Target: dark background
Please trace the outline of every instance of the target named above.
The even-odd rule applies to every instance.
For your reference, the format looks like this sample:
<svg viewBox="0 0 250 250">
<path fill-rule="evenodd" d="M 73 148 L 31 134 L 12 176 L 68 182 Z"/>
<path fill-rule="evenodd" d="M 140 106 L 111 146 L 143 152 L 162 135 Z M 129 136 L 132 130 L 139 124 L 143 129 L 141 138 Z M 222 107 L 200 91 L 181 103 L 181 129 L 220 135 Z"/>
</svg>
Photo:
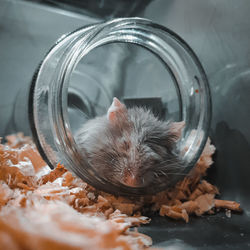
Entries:
<svg viewBox="0 0 250 250">
<path fill-rule="evenodd" d="M 146 17 L 173 30 L 178 34 L 188 43 L 198 56 L 207 74 L 212 94 L 213 108 L 212 124 L 210 134 L 217 151 L 214 158 L 215 164 L 209 171 L 208 179 L 219 187 L 222 194 L 222 198 L 235 200 L 241 203 L 245 213 L 241 215 L 234 215 L 228 219 L 223 213 L 215 216 L 200 218 L 192 218 L 190 224 L 176 223 L 170 220 L 156 217 L 151 224 L 141 230 L 152 236 L 156 245 L 163 246 L 170 250 L 173 245 L 177 249 L 250 249 L 250 105 L 250 2 L 246 0 L 235 1 L 231 0 L 209 0 L 205 1 L 195 0 L 104 0 L 60 1 L 52 0 L 42 1 L 0 0 L 0 136 L 4 136 L 8 132 L 8 128 L 12 118 L 12 111 L 18 91 L 28 85 L 37 66 L 47 51 L 60 36 L 87 24 L 116 17 L 135 16 Z"/>
</svg>

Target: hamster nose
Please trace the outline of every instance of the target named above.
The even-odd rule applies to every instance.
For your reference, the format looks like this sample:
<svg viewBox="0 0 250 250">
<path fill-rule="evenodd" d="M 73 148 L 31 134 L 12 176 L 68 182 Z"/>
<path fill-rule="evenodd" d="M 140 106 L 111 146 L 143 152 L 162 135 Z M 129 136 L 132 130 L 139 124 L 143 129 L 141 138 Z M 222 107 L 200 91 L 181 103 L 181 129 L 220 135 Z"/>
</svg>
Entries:
<svg viewBox="0 0 250 250">
<path fill-rule="evenodd" d="M 123 176 L 120 180 L 120 184 L 121 183 L 124 185 L 131 187 L 137 188 L 142 187 L 146 187 L 144 186 L 148 184 L 147 181 L 146 183 L 143 177 L 141 178 L 137 177 L 139 176 L 129 175 L 125 175 L 127 176 Z"/>
<path fill-rule="evenodd" d="M 135 175 L 130 171 L 124 171 L 121 177 L 120 183 L 121 182 L 123 184 L 127 186 L 134 187 L 138 187 L 138 183 L 139 184 L 137 179 Z"/>
<path fill-rule="evenodd" d="M 135 177 L 130 175 L 131 176 L 128 176 L 122 180 L 123 184 L 127 185 L 128 186 L 134 187 L 138 186 L 138 185 L 137 181 Z"/>
</svg>

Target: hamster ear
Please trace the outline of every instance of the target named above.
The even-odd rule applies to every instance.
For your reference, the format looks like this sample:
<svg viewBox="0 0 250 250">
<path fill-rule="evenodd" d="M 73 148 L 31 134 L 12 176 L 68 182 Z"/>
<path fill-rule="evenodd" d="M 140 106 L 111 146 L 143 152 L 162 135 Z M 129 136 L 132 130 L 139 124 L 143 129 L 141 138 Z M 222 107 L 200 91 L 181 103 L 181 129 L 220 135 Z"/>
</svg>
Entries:
<svg viewBox="0 0 250 250">
<path fill-rule="evenodd" d="M 175 135 L 176 137 L 176 141 L 180 139 L 182 132 L 185 126 L 185 122 L 183 121 L 179 122 L 172 122 L 170 126 L 170 129 L 171 133 Z"/>
<path fill-rule="evenodd" d="M 112 122 L 113 121 L 114 121 L 118 118 L 123 114 L 127 112 L 126 106 L 119 101 L 115 96 L 113 99 L 113 101 L 107 112 L 107 116 L 108 120 Z"/>
</svg>

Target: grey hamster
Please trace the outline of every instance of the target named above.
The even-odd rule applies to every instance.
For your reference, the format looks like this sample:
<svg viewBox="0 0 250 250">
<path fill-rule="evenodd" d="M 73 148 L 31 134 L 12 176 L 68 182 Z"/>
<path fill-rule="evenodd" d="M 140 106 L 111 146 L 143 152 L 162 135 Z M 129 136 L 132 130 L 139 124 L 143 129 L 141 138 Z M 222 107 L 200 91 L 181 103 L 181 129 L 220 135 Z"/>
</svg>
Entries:
<svg viewBox="0 0 250 250">
<path fill-rule="evenodd" d="M 87 158 L 88 162 L 100 176 L 111 182 L 119 183 L 131 187 L 144 187 L 170 180 L 171 176 L 181 173 L 182 164 L 177 152 L 176 147 L 177 142 L 181 134 L 185 122 L 170 122 L 162 121 L 155 117 L 151 111 L 140 107 L 136 107 L 128 109 L 115 97 L 105 116 L 95 118 L 85 123 L 77 132 L 75 139 L 78 146 Z"/>
</svg>

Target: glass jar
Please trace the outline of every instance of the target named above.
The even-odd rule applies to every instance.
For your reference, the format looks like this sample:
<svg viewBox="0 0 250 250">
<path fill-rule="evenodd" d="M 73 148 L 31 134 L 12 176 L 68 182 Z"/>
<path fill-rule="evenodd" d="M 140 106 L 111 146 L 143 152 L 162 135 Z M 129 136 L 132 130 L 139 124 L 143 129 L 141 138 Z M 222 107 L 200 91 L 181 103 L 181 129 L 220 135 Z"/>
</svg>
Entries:
<svg viewBox="0 0 250 250">
<path fill-rule="evenodd" d="M 54 167 L 60 162 L 88 183 L 99 189 L 109 192 L 127 195 L 155 193 L 167 188 L 175 183 L 194 166 L 200 155 L 207 140 L 211 114 L 210 95 L 207 79 L 201 64 L 192 49 L 177 35 L 172 31 L 164 27 L 142 18 L 121 18 L 86 26 L 62 37 L 50 50 L 40 65 L 34 76 L 29 93 L 29 120 L 34 139 L 41 154 L 50 166 Z M 162 187 L 155 186 L 136 188 L 121 186 L 109 182 L 96 174 L 81 153 L 74 139 L 74 134 L 80 124 L 93 117 L 104 114 L 115 96 L 122 100 L 134 100 L 141 98 L 160 101 L 164 112 L 161 118 L 166 120 L 185 121 L 185 127 L 178 145 L 178 150 L 183 162 L 183 171 L 170 182 L 166 183 Z M 131 71 L 134 78 L 131 78 Z"/>
</svg>

